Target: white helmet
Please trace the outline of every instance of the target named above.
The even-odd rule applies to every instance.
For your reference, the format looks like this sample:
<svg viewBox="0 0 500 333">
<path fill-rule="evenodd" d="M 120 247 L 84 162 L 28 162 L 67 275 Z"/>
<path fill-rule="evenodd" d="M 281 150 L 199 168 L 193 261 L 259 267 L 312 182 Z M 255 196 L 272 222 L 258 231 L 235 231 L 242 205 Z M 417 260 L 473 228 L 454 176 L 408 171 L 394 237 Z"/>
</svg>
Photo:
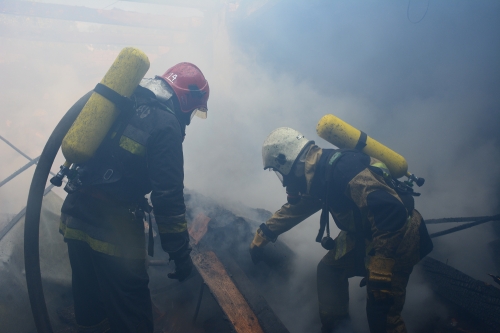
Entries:
<svg viewBox="0 0 500 333">
<path fill-rule="evenodd" d="M 288 175 L 293 166 L 295 161 L 304 149 L 315 142 L 305 138 L 301 133 L 293 129 L 286 127 L 281 127 L 271 132 L 264 142 L 262 149 L 262 156 L 264 169 L 272 169 L 284 176 Z"/>
</svg>

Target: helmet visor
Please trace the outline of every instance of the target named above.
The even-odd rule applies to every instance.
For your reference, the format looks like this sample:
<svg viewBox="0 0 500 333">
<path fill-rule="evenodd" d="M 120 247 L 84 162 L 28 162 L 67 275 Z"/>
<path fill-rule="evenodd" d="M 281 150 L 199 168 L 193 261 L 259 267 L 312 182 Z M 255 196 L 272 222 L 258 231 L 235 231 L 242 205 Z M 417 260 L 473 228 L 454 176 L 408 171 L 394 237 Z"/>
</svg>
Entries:
<svg viewBox="0 0 500 333">
<path fill-rule="evenodd" d="M 191 115 L 191 119 L 195 116 L 196 116 L 202 119 L 206 119 L 207 117 L 207 108 L 201 107 L 194 109 Z"/>
<path fill-rule="evenodd" d="M 273 170 L 274 171 L 281 182 L 283 184 L 284 181 L 284 177 L 283 176 L 279 171 Z"/>
</svg>

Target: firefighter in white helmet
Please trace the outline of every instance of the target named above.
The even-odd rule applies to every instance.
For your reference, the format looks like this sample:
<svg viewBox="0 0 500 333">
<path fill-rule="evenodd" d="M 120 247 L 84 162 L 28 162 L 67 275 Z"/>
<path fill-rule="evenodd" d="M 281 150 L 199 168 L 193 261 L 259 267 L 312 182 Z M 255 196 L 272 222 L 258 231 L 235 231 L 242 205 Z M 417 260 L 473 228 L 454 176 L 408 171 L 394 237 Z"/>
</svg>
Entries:
<svg viewBox="0 0 500 333">
<path fill-rule="evenodd" d="M 316 241 L 329 251 L 318 264 L 317 279 L 320 317 L 322 324 L 322 332 L 331 332 L 349 322 L 348 301 L 348 277 L 363 276 L 367 287 L 367 316 L 371 333 L 392 332 L 402 333 L 407 331 L 401 315 L 405 297 L 406 286 L 414 265 L 433 248 L 420 213 L 414 209 L 414 201 L 410 193 L 396 189 L 387 169 L 383 163 L 361 152 L 354 150 L 321 149 L 294 129 L 283 127 L 273 131 L 264 142 L 262 152 L 264 169 L 274 170 L 286 188 L 287 202 L 266 222 L 259 227 L 250 246 L 250 252 L 253 262 L 257 263 L 264 258 L 263 247 L 269 242 L 275 242 L 278 236 L 322 209 L 320 228 Z M 335 223 L 341 231 L 335 239 L 329 238 L 329 213 L 333 216 Z M 323 237 L 326 228 L 327 236 Z"/>
</svg>

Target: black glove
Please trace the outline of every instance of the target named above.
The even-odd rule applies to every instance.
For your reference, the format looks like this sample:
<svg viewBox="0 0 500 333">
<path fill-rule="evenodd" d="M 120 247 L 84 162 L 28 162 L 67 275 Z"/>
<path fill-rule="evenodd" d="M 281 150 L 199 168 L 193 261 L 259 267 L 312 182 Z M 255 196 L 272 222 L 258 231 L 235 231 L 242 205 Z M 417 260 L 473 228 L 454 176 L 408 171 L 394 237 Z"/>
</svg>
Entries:
<svg viewBox="0 0 500 333">
<path fill-rule="evenodd" d="M 193 263 L 190 255 L 191 249 L 188 243 L 182 248 L 175 252 L 169 252 L 170 260 L 173 260 L 175 264 L 175 272 L 167 275 L 169 279 L 176 279 L 182 282 L 192 273 Z"/>
<path fill-rule="evenodd" d="M 189 254 L 188 255 L 181 258 L 173 259 L 175 264 L 175 271 L 174 273 L 170 273 L 166 276 L 171 279 L 176 279 L 180 282 L 184 281 L 185 279 L 189 277 L 192 271 L 193 267 L 193 263 L 191 258 Z"/>
<path fill-rule="evenodd" d="M 250 252 L 251 258 L 253 263 L 256 264 L 261 261 L 264 260 L 265 254 L 264 256 L 264 251 L 263 247 L 259 247 L 255 246 L 252 244 L 249 250 Z"/>
</svg>

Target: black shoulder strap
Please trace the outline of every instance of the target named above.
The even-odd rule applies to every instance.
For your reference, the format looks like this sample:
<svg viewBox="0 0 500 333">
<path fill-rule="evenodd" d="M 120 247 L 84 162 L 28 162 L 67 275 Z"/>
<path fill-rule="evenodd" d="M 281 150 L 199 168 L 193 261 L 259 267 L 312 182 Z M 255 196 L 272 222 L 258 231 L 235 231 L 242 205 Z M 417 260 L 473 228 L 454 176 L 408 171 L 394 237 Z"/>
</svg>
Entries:
<svg viewBox="0 0 500 333">
<path fill-rule="evenodd" d="M 323 172 L 324 181 L 325 185 L 324 190 L 323 205 L 320 220 L 320 228 L 316 238 L 316 242 L 322 243 L 321 242 L 326 228 L 328 238 L 329 236 L 330 238 L 329 218 L 328 193 L 329 195 L 329 184 L 331 180 L 331 174 L 336 165 L 344 152 L 340 149 L 328 156 L 326 161 L 324 161 L 325 165 L 323 166 L 325 169 Z"/>
<path fill-rule="evenodd" d="M 323 236 L 326 228 L 328 238 L 330 237 L 329 218 L 329 207 L 328 203 L 329 189 L 329 185 L 331 181 L 331 177 L 333 170 L 343 155 L 344 157 L 346 153 L 353 152 L 358 152 L 357 150 L 347 149 L 337 149 L 328 159 L 325 164 L 324 176 L 325 186 L 324 198 L 322 211 L 320 219 L 320 228 L 318 234 L 316 238 L 316 242 L 320 242 Z M 362 248 L 362 252 L 364 253 L 364 243 L 362 221 L 359 210 L 358 208 L 357 212 L 355 208 L 355 215 L 356 241 L 361 242 L 362 245 L 358 248 Z"/>
<path fill-rule="evenodd" d="M 101 95 L 113 103 L 118 108 L 123 111 L 129 111 L 133 110 L 134 102 L 130 99 L 121 95 L 112 89 L 103 84 L 98 83 L 94 89 L 95 92 Z"/>
</svg>

